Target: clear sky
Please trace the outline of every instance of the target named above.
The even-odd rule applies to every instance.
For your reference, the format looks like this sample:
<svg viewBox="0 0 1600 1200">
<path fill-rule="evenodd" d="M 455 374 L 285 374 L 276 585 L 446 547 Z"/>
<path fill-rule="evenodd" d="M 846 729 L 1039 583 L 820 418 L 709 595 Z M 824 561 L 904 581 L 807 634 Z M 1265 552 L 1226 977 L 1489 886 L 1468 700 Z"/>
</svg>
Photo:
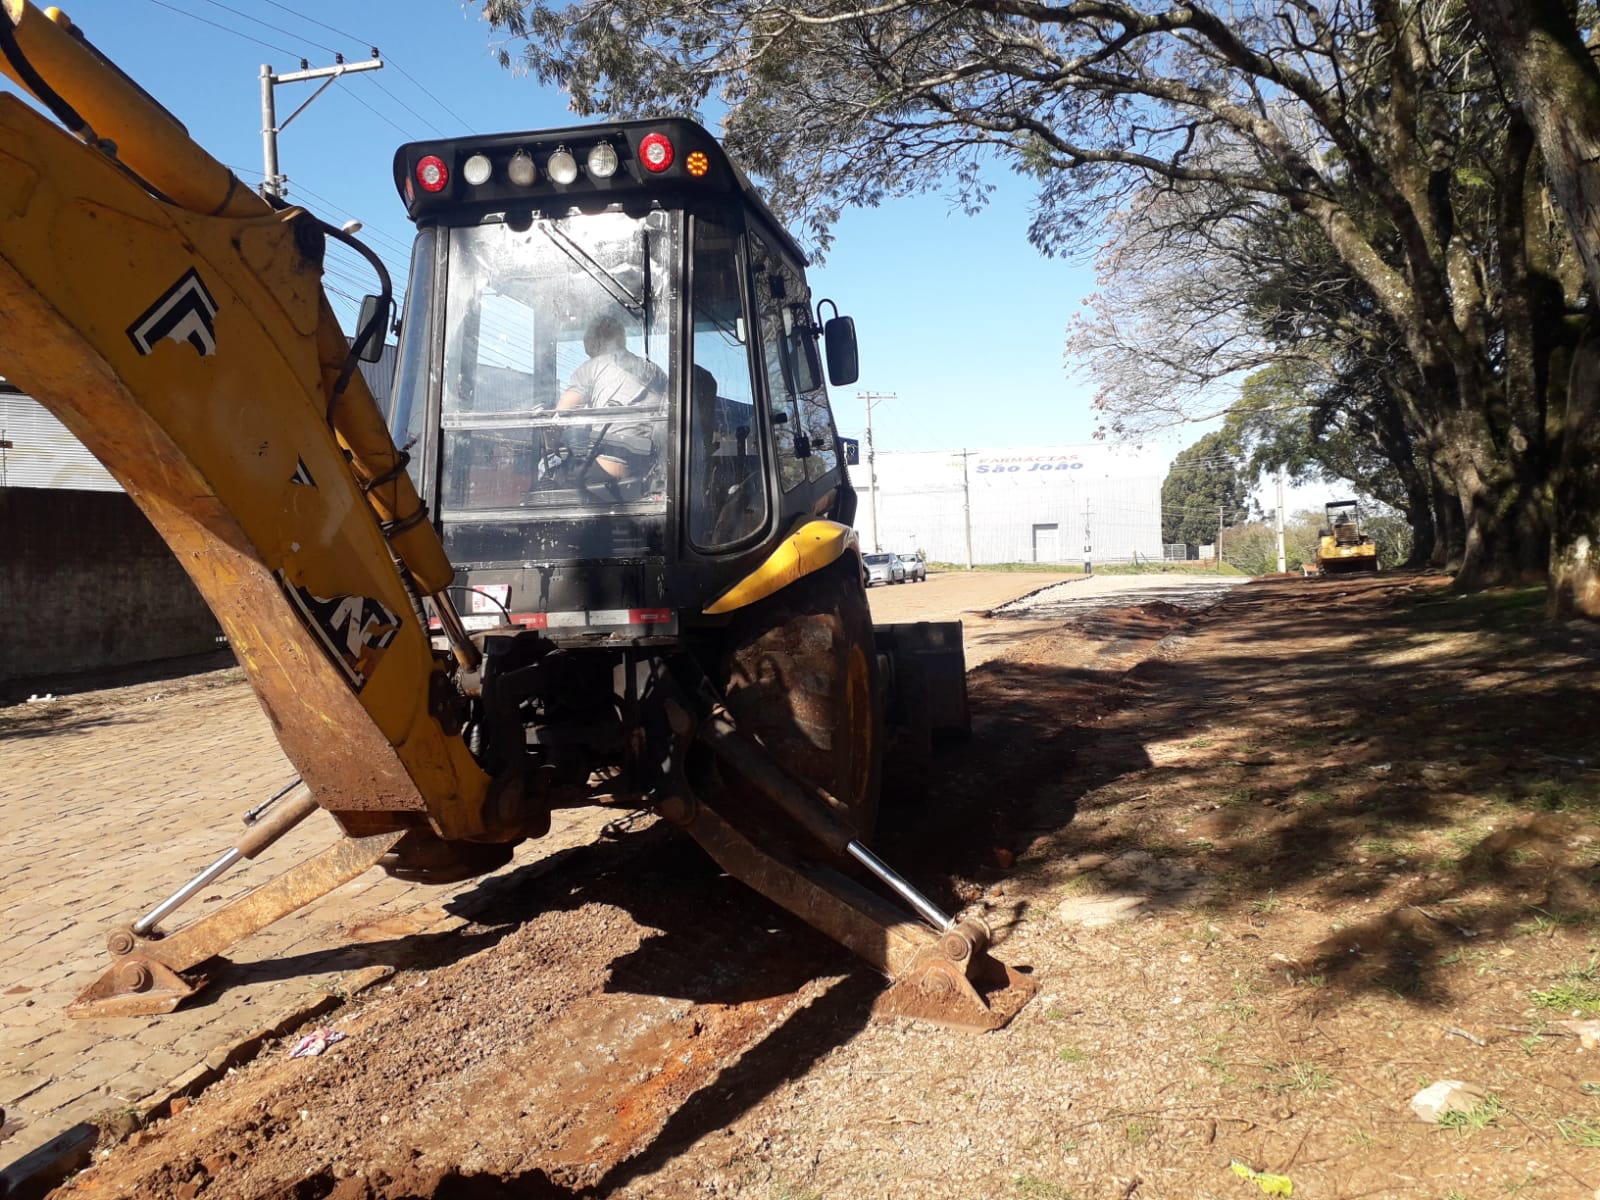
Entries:
<svg viewBox="0 0 1600 1200">
<path fill-rule="evenodd" d="M 388 66 L 339 80 L 292 120 L 279 137 L 280 168 L 289 178 L 289 197 L 334 222 L 361 219 L 364 235 L 402 285 L 411 232 L 391 180 L 391 155 L 400 143 L 434 136 L 532 129 L 574 123 L 561 93 L 497 66 L 480 8 L 439 0 L 358 0 L 323 4 L 302 0 L 70 0 L 63 6 L 87 37 L 175 114 L 203 146 L 254 185 L 262 178 L 260 66 L 281 72 L 332 64 L 334 51 L 361 60 L 377 45 Z M 969 218 L 937 195 L 847 214 L 812 288 L 855 318 L 861 343 L 862 379 L 832 396 L 842 430 L 859 436 L 865 423 L 861 392 L 897 394 L 873 408 L 873 429 L 879 451 L 1084 442 L 1095 428 L 1088 381 L 1068 375 L 1063 356 L 1066 323 L 1094 283 L 1088 267 L 1041 258 L 1025 241 L 1031 192 L 1007 174 L 987 211 Z M 354 299 L 372 288 L 354 261 L 333 261 L 327 282 L 348 323 Z M 280 125 L 316 86 L 303 83 L 276 88 Z M 1199 435 L 1186 430 L 1174 435 L 1168 454 Z"/>
</svg>

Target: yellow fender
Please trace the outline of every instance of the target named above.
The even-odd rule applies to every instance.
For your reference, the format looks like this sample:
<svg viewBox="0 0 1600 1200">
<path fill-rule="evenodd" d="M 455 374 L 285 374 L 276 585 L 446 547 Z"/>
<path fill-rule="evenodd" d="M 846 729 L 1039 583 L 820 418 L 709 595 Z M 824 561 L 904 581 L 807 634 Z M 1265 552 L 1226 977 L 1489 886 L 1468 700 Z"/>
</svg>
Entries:
<svg viewBox="0 0 1600 1200">
<path fill-rule="evenodd" d="M 804 518 L 759 566 L 703 610 L 708 614 L 719 614 L 733 611 L 768 597 L 790 584 L 835 562 L 846 553 L 857 549 L 857 533 L 850 527 L 838 522 L 817 518 Z"/>
</svg>

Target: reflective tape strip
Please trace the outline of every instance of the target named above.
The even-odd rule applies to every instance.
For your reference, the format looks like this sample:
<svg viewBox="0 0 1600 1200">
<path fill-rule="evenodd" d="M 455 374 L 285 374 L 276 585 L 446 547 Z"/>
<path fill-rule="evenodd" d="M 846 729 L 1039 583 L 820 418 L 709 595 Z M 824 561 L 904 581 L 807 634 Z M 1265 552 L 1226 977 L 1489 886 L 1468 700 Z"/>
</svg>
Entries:
<svg viewBox="0 0 1600 1200">
<path fill-rule="evenodd" d="M 521 613 L 512 615 L 513 622 L 526 628 L 538 629 L 553 628 L 572 628 L 672 624 L 674 620 L 673 610 L 666 608 L 575 611 L 544 613 Z"/>
<path fill-rule="evenodd" d="M 665 625 L 669 632 L 676 623 L 674 611 L 665 607 L 642 609 L 578 611 L 546 613 L 516 613 L 511 616 L 511 624 L 527 629 L 576 629 Z M 468 614 L 463 616 L 464 627 L 475 632 L 497 627 L 504 623 L 498 614 Z M 437 617 L 429 620 L 429 629 L 436 631 L 440 629 Z"/>
</svg>

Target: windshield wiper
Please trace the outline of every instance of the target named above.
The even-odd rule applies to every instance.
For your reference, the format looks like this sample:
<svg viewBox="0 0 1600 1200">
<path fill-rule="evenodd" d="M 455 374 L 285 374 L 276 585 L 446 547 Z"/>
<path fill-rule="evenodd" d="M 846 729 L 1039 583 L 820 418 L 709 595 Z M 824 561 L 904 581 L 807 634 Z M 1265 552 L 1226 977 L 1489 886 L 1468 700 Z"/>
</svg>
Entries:
<svg viewBox="0 0 1600 1200">
<path fill-rule="evenodd" d="M 598 262 L 579 244 L 559 229 L 541 223 L 536 226 L 550 242 L 563 252 L 572 262 L 580 267 L 616 301 L 635 315 L 644 318 L 646 311 L 646 305 L 644 299 L 636 295 L 623 283 Z"/>
</svg>

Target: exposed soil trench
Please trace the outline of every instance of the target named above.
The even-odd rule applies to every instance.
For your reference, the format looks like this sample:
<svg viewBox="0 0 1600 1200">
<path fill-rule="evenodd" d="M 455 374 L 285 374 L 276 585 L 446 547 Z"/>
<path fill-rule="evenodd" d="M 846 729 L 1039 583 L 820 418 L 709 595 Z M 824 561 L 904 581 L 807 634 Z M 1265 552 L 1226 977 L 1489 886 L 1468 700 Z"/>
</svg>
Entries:
<svg viewBox="0 0 1600 1200">
<path fill-rule="evenodd" d="M 139 1133 L 62 1190 L 73 1196 L 191 1197 L 700 1196 L 1179 1196 L 1260 1194 L 1228 1164 L 1285 1173 L 1303 1195 L 1487 1195 L 1510 1182 L 1528 1196 L 1591 1196 L 1600 1178 L 1600 1099 L 1556 1020 L 1600 1011 L 1593 931 L 1597 785 L 1583 730 L 1593 728 L 1594 640 L 1527 620 L 1526 607 L 1457 609 L 1434 580 L 1251 584 L 1201 614 L 1163 601 L 1082 612 L 973 672 L 974 739 L 897 783 L 879 849 L 944 905 L 983 913 L 998 933 L 997 956 L 1035 971 L 1042 993 L 1005 1032 L 980 1037 L 867 1019 L 881 981 L 829 942 L 718 874 L 695 846 L 657 824 L 490 881 L 462 901 L 475 923 L 438 950 L 432 969 L 404 972 L 330 1019 L 345 1036 L 319 1057 L 291 1060 L 276 1046 L 173 1117 Z M 1500 1106 L 1469 1129 L 1430 1128 L 1405 1111 L 1411 1092 L 1436 1077 L 1473 1080 Z"/>
</svg>

